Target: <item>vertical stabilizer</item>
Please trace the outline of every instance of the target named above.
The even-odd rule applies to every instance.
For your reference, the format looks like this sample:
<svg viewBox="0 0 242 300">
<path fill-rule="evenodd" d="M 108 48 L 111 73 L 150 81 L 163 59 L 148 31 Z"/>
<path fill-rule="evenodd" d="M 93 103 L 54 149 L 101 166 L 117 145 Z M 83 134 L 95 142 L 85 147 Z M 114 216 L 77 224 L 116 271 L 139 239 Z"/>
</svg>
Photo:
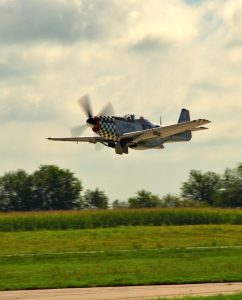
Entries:
<svg viewBox="0 0 242 300">
<path fill-rule="evenodd" d="M 190 115 L 189 110 L 183 108 L 181 111 L 178 122 L 179 123 L 190 121 Z"/>
<path fill-rule="evenodd" d="M 190 114 L 189 110 L 183 108 L 181 111 L 179 118 L 178 123 L 186 122 L 190 121 Z M 186 131 L 186 132 L 179 134 L 180 138 L 184 141 L 188 141 L 191 140 L 192 136 L 191 131 Z"/>
</svg>

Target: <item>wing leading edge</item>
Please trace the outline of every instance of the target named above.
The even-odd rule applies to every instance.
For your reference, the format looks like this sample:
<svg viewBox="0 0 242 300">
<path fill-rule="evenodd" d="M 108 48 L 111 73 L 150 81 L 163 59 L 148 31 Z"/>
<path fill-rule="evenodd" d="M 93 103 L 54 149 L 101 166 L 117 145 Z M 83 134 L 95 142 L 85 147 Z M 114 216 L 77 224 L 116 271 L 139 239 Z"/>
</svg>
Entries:
<svg viewBox="0 0 242 300">
<path fill-rule="evenodd" d="M 81 142 L 87 142 L 96 144 L 98 142 L 110 142 L 110 140 L 100 137 L 75 137 L 59 138 L 54 138 L 48 137 L 50 138 L 46 138 L 49 140 L 58 141 L 63 141 L 78 142 L 76 143 Z"/>
</svg>

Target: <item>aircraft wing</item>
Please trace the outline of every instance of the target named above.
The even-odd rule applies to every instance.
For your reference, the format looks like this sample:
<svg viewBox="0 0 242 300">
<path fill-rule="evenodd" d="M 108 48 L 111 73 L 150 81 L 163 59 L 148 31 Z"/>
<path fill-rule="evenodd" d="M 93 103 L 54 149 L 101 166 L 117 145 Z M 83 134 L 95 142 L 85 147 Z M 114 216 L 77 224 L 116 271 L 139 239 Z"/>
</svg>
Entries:
<svg viewBox="0 0 242 300">
<path fill-rule="evenodd" d="M 54 138 L 50 137 L 46 139 L 49 139 L 47 140 L 59 141 L 63 141 L 78 142 L 76 143 L 81 142 L 87 142 L 96 144 L 98 142 L 108 142 L 111 140 L 100 137 L 74 137 L 60 138 L 56 137 Z"/>
<path fill-rule="evenodd" d="M 211 121 L 203 119 L 200 119 L 196 120 L 179 123 L 172 125 L 161 127 L 154 128 L 140 131 L 126 133 L 121 136 L 120 138 L 122 139 L 133 138 L 132 142 L 136 143 L 145 140 L 160 137 L 160 138 L 164 138 L 187 131 L 193 131 L 205 129 L 205 127 L 199 127 L 205 124 L 210 123 Z"/>
</svg>

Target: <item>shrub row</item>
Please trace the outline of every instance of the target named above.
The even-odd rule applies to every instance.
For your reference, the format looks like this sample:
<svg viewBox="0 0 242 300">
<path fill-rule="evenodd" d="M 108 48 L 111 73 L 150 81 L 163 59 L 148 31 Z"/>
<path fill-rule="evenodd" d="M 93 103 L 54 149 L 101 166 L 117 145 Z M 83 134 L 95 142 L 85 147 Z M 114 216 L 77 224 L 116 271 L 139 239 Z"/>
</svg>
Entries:
<svg viewBox="0 0 242 300">
<path fill-rule="evenodd" d="M 105 227 L 130 226 L 135 226 L 144 225 L 149 226 L 172 225 L 185 225 L 208 224 L 242 224 L 242 210 L 211 209 L 166 208 L 161 209 L 135 209 L 113 210 L 100 210 L 78 211 L 68 211 L 36 212 L 10 213 L 0 213 L 0 231 L 29 231 L 45 229 L 49 230 L 54 229 L 54 230 L 77 229 Z"/>
</svg>

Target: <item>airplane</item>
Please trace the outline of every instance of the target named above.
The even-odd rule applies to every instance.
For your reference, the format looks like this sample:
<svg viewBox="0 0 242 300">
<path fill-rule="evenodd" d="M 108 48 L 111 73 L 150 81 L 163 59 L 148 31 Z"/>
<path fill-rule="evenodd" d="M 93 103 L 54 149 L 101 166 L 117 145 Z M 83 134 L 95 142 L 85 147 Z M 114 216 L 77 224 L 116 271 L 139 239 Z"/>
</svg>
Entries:
<svg viewBox="0 0 242 300">
<path fill-rule="evenodd" d="M 129 149 L 139 150 L 156 149 L 163 149 L 165 143 L 170 143 L 187 141 L 191 140 L 193 131 L 198 131 L 208 129 L 202 125 L 212 122 L 208 120 L 202 119 L 190 120 L 190 115 L 189 110 L 183 108 L 178 119 L 178 123 L 166 126 L 162 126 L 160 120 L 160 125 L 154 124 L 143 117 L 132 114 L 128 114 L 123 117 L 114 116 L 111 104 L 109 104 L 97 115 L 93 115 L 88 95 L 83 95 L 78 101 L 79 105 L 84 111 L 87 117 L 86 124 L 72 128 L 71 131 L 72 137 L 61 138 L 57 137 L 49 137 L 48 140 L 57 141 L 86 142 L 93 143 L 93 144 L 100 143 L 115 150 L 115 153 L 120 155 L 129 153 Z M 85 128 L 90 127 L 97 136 L 80 136 Z"/>
</svg>

